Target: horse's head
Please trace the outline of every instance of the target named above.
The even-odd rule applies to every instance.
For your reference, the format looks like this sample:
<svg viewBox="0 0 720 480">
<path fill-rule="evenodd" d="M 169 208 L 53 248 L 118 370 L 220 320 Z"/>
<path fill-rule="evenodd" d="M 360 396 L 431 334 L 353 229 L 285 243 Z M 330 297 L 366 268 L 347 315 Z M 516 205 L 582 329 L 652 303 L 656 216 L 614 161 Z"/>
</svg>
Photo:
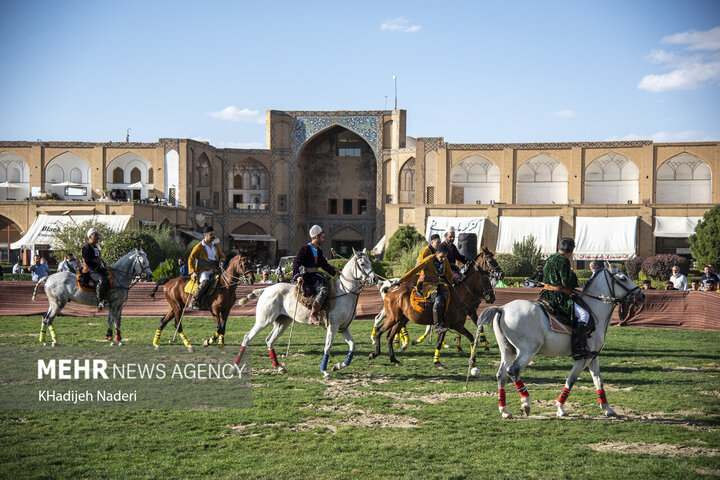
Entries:
<svg viewBox="0 0 720 480">
<path fill-rule="evenodd" d="M 467 283 L 468 287 L 476 291 L 482 292 L 481 296 L 486 302 L 491 304 L 495 302 L 495 297 L 492 285 L 488 271 L 480 267 L 479 258 L 482 254 L 482 253 L 477 256 L 475 261 L 469 262 L 465 277 L 460 283 Z"/>
<path fill-rule="evenodd" d="M 357 251 L 353 248 L 353 258 L 347 263 L 343 269 L 343 273 L 346 277 L 357 280 L 366 285 L 373 285 L 377 284 L 379 280 L 372 268 L 372 264 L 367 254 L 367 250 Z"/>
<path fill-rule="evenodd" d="M 475 259 L 475 263 L 477 264 L 477 268 L 484 270 L 490 274 L 495 279 L 499 281 L 504 278 L 504 272 L 496 260 L 493 254 L 487 247 L 483 246 Z"/>
<path fill-rule="evenodd" d="M 645 303 L 645 295 L 640 288 L 636 285 L 624 274 L 618 271 L 615 266 L 606 261 L 603 270 L 592 279 L 592 283 L 598 285 L 596 288 L 601 295 L 606 295 L 616 303 L 636 305 Z"/>
<path fill-rule="evenodd" d="M 231 259 L 227 269 L 228 273 L 232 276 L 247 281 L 250 285 L 254 284 L 255 276 L 253 272 L 252 265 L 248 257 L 247 257 L 239 253 Z"/>
<path fill-rule="evenodd" d="M 136 248 L 134 257 L 133 266 L 133 271 L 135 275 L 143 279 L 148 280 L 152 280 L 153 276 L 153 272 L 150 268 L 149 262 L 145 253 L 142 248 Z"/>
</svg>

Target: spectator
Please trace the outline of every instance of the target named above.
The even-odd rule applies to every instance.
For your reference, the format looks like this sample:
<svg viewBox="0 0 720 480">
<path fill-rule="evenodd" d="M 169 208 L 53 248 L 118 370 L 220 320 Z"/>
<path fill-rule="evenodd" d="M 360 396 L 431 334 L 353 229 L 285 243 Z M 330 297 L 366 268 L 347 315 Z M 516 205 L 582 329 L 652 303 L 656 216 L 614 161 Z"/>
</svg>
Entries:
<svg viewBox="0 0 720 480">
<path fill-rule="evenodd" d="M 666 284 L 664 289 L 667 290 L 676 290 L 676 288 L 674 286 L 672 281 L 668 281 Z"/>
<path fill-rule="evenodd" d="M 649 280 L 644 280 L 643 283 L 643 289 L 646 290 L 653 290 L 656 288 L 652 287 L 652 282 Z"/>
<path fill-rule="evenodd" d="M 673 285 L 674 289 L 679 290 L 688 290 L 686 276 L 680 273 L 680 268 L 676 265 L 672 267 L 672 273 L 669 280 Z"/>
<path fill-rule="evenodd" d="M 691 285 L 690 290 L 695 291 L 701 290 L 700 289 L 700 284 L 697 280 L 693 280 L 691 283 Z"/>
<path fill-rule="evenodd" d="M 0 281 L 4 280 L 4 270 L 1 264 L 0 266 Z"/>
<path fill-rule="evenodd" d="M 526 280 L 529 282 L 534 282 L 537 286 L 537 284 L 541 284 L 543 281 L 543 268 L 544 268 L 543 264 L 538 264 L 536 268 L 536 272 L 535 272 Z"/>
<path fill-rule="evenodd" d="M 39 255 L 35 255 L 33 259 L 33 264 L 28 268 L 32 274 L 31 280 L 37 281 L 51 274 L 48 266 L 46 262 L 41 261 Z M 41 260 L 45 260 L 44 258 Z"/>
<path fill-rule="evenodd" d="M 289 283 L 285 278 L 285 277 L 283 273 L 279 273 L 277 276 L 277 283 Z"/>
<path fill-rule="evenodd" d="M 707 287 L 707 283 L 711 278 L 715 282 L 716 286 L 720 282 L 720 278 L 713 270 L 713 265 L 709 264 L 704 267 L 704 274 L 701 278 L 701 281 L 704 287 Z"/>
<path fill-rule="evenodd" d="M 20 274 L 24 273 L 22 267 L 21 269 L 20 260 L 18 257 L 18 259 L 14 265 L 13 264 L 12 273 L 15 274 Z"/>
<path fill-rule="evenodd" d="M 179 258 L 178 261 L 179 271 L 181 276 L 189 277 L 190 276 L 188 267 L 187 265 L 182 258 Z"/>
<path fill-rule="evenodd" d="M 74 274 L 77 273 L 77 263 L 73 255 L 69 254 L 69 255 L 65 256 L 64 261 L 59 264 L 58 268 L 58 272 L 69 272 Z"/>
<path fill-rule="evenodd" d="M 269 278 L 269 274 L 268 270 L 263 270 L 262 273 L 262 279 L 257 283 L 264 284 L 270 284 L 274 283 L 272 279 Z"/>
<path fill-rule="evenodd" d="M 713 279 L 708 279 L 704 290 L 707 291 L 713 292 L 717 291 L 718 283 Z"/>
<path fill-rule="evenodd" d="M 591 277 L 589 278 L 593 278 L 597 272 L 601 269 L 597 262 L 593 261 L 591 261 L 589 265 L 589 267 L 591 271 Z"/>
</svg>

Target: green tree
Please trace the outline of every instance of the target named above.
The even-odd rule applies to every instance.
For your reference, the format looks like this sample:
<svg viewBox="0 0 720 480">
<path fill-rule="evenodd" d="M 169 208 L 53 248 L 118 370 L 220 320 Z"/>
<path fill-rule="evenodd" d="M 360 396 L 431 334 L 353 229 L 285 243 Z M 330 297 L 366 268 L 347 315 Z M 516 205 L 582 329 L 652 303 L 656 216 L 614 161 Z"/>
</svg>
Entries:
<svg viewBox="0 0 720 480">
<path fill-rule="evenodd" d="M 146 254 L 150 264 L 150 268 L 154 270 L 163 259 L 163 254 L 157 242 L 153 236 L 146 232 L 135 230 L 128 230 L 117 233 L 106 241 L 102 253 L 102 257 L 105 262 L 110 265 L 129 252 L 137 248 L 142 248 Z"/>
<path fill-rule="evenodd" d="M 101 247 L 111 238 L 117 234 L 107 225 L 95 220 L 87 220 L 78 224 L 72 223 L 65 224 L 55 235 L 55 240 L 53 246 L 53 254 L 58 263 L 62 261 L 67 254 L 73 254 L 80 261 L 82 248 L 87 241 L 87 232 L 90 228 L 94 228 L 98 231 L 100 238 L 99 242 Z"/>
<path fill-rule="evenodd" d="M 530 264 L 529 268 L 525 267 L 522 270 L 521 276 L 527 276 L 532 275 L 537 265 L 544 263 L 545 257 L 540 246 L 536 244 L 536 239 L 532 234 L 523 238 L 521 241 L 513 243 L 513 255 L 524 264 Z"/>
<path fill-rule="evenodd" d="M 176 234 L 174 226 L 170 224 L 165 223 L 160 225 L 156 230 L 144 230 L 153 236 L 158 244 L 162 253 L 163 258 L 169 258 L 174 259 L 183 258 L 186 260 L 189 255 L 185 256 L 185 252 L 187 247 L 184 241 Z"/>
<path fill-rule="evenodd" d="M 691 244 L 690 249 L 692 255 L 699 265 L 713 264 L 717 269 L 720 264 L 720 204 L 716 205 L 706 213 L 696 227 L 694 232 L 689 239 Z"/>
<path fill-rule="evenodd" d="M 392 261 L 398 260 L 403 253 L 413 248 L 420 242 L 427 243 L 424 237 L 412 226 L 403 226 L 398 229 L 389 239 L 387 248 L 385 252 L 385 260 Z"/>
<path fill-rule="evenodd" d="M 154 270 L 153 275 L 153 280 L 157 282 L 161 277 L 174 278 L 180 275 L 179 267 L 177 264 L 177 260 L 169 258 L 163 262 Z"/>
<path fill-rule="evenodd" d="M 528 277 L 534 270 L 534 265 L 527 260 L 511 254 L 498 254 L 494 257 L 502 269 L 506 277 Z"/>
</svg>

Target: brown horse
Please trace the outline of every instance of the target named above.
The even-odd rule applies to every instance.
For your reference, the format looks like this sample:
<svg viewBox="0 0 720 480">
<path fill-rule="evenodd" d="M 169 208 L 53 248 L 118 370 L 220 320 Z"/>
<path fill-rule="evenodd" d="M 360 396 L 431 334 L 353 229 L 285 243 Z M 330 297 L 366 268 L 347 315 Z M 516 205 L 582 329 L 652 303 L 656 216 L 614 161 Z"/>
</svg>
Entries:
<svg viewBox="0 0 720 480">
<path fill-rule="evenodd" d="M 450 289 L 450 304 L 444 315 L 444 322 L 447 327 L 460 333 L 470 340 L 471 345 L 474 345 L 474 336 L 464 326 L 468 312 L 477 308 L 479 302 L 483 299 L 488 303 L 493 303 L 495 299 L 488 273 L 479 268 L 482 253 L 471 262 L 463 279 Z M 401 365 L 395 357 L 393 347 L 393 337 L 406 325 L 409 320 L 421 325 L 433 325 L 432 308 L 427 308 L 421 313 L 414 309 L 411 304 L 410 298 L 413 286 L 401 285 L 395 289 L 391 289 L 384 298 L 384 309 L 387 316 L 384 324 L 375 331 L 375 350 L 368 358 L 373 359 L 380 355 L 380 336 L 387 331 L 388 346 L 390 361 L 396 365 Z M 442 332 L 437 336 L 434 360 L 434 365 L 441 369 L 445 368 L 439 361 L 440 349 L 443 343 L 446 332 Z M 471 352 L 472 364 L 475 364 L 475 348 Z"/>
<path fill-rule="evenodd" d="M 217 342 L 219 348 L 224 350 L 224 337 L 226 324 L 230 310 L 236 299 L 235 292 L 239 283 L 254 284 L 254 276 L 249 259 L 239 253 L 229 261 L 227 269 L 223 270 L 218 283 L 212 294 L 206 296 L 206 300 L 217 327 L 216 331 L 211 338 L 204 341 L 204 346 L 208 346 Z M 181 319 L 187 304 L 191 300 L 192 294 L 185 293 L 184 288 L 191 278 L 182 276 L 169 280 L 164 289 L 165 298 L 170 306 L 170 310 L 161 320 L 153 341 L 154 349 L 159 349 L 160 336 L 167 323 L 174 318 L 177 331 L 188 350 L 193 353 L 194 349 L 183 331 Z"/>
</svg>

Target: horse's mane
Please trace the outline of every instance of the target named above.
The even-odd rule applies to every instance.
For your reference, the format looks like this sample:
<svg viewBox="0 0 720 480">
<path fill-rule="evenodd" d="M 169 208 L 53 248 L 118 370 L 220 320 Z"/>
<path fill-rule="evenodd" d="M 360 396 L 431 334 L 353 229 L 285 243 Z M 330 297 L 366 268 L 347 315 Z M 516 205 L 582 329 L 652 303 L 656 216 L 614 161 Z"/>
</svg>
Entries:
<svg viewBox="0 0 720 480">
<path fill-rule="evenodd" d="M 596 278 L 600 275 L 601 271 L 602 271 L 606 270 L 605 269 L 604 267 L 600 269 L 597 274 L 593 276 L 589 279 L 588 280 L 583 287 L 582 291 L 586 291 L 594 282 Z"/>
</svg>

